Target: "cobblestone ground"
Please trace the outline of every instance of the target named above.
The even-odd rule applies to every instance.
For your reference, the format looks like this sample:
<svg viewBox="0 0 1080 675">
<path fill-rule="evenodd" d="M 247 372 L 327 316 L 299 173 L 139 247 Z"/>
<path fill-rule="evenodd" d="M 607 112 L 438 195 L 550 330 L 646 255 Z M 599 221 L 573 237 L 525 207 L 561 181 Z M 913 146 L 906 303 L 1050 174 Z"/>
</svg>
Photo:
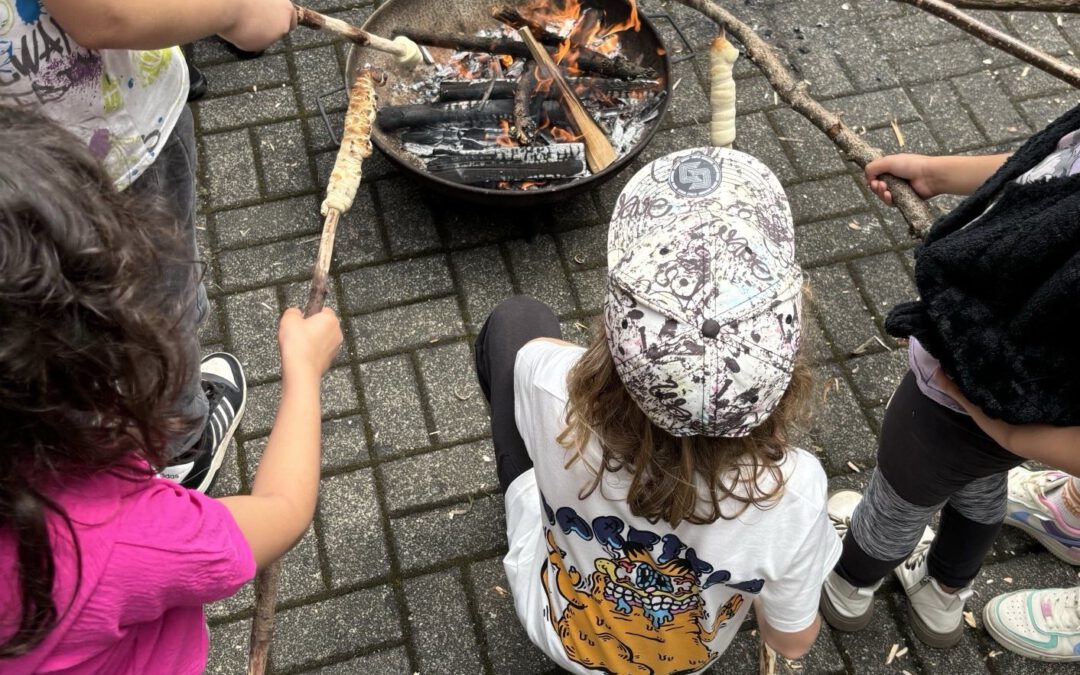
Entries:
<svg viewBox="0 0 1080 675">
<path fill-rule="evenodd" d="M 356 203 L 339 230 L 330 302 L 343 316 L 346 346 L 325 384 L 325 455 L 321 502 L 313 529 L 285 559 L 273 658 L 274 673 L 533 673 L 553 670 L 517 625 L 501 567 L 504 512 L 497 488 L 485 406 L 472 376 L 470 343 L 486 314 L 500 299 L 518 292 L 536 296 L 556 308 L 569 339 L 582 340 L 586 322 L 599 311 L 607 215 L 632 169 L 587 196 L 544 210 L 494 212 L 431 198 L 378 154 L 370 160 Z M 235 451 L 214 488 L 219 495 L 246 491 L 270 429 L 279 389 L 274 326 L 281 310 L 304 299 L 320 225 L 318 203 L 335 150 L 316 109 L 317 96 L 340 85 L 345 48 L 302 28 L 258 60 L 236 61 L 216 40 L 194 44 L 191 55 L 211 81 L 210 97 L 195 106 L 200 150 L 200 233 L 212 283 L 213 311 L 203 334 L 206 349 L 226 348 L 241 357 L 253 387 Z M 738 67 L 739 148 L 758 156 L 778 174 L 788 190 L 797 223 L 798 254 L 814 285 L 813 313 L 807 319 L 824 404 L 815 428 L 801 441 L 818 453 L 835 486 L 862 486 L 872 465 L 884 402 L 906 369 L 905 351 L 882 331 L 882 320 L 893 303 L 912 298 L 912 241 L 897 214 L 877 204 L 835 149 L 799 115 L 778 104 L 764 77 L 744 58 Z M 906 6 L 884 0 L 726 0 L 725 4 L 782 51 L 819 97 L 883 149 L 899 148 L 890 120 L 896 120 L 909 150 L 935 153 L 992 151 L 1011 147 L 1077 101 L 1069 87 Z M 825 630 L 810 656 L 795 666 L 808 673 L 1027 673 L 1068 672 L 1002 653 L 979 625 L 951 652 L 925 648 L 908 629 L 903 594 L 891 578 L 877 595 L 877 620 L 862 634 L 842 635 Z M 976 584 L 975 615 L 994 593 L 1012 588 L 1075 584 L 1076 574 L 1017 531 L 1004 531 Z M 675 99 L 664 127 L 634 166 L 671 151 L 707 143 L 706 64 L 698 59 L 677 66 Z M 212 641 L 210 673 L 243 672 L 254 593 L 247 586 L 236 597 L 209 607 Z M 1072 63 L 1080 46 L 1080 16 L 980 13 L 982 19 Z M 712 39 L 717 27 L 681 5 L 648 0 L 647 10 L 671 12 L 698 49 Z M 756 673 L 756 638 L 747 624 L 716 672 Z M 311 6 L 359 23 L 375 8 L 371 3 L 313 0 Z M 340 95 L 326 100 L 339 126 L 345 101 Z M 889 666 L 884 661 L 893 644 L 909 650 Z M 681 51 L 667 30 L 670 52 Z"/>
</svg>

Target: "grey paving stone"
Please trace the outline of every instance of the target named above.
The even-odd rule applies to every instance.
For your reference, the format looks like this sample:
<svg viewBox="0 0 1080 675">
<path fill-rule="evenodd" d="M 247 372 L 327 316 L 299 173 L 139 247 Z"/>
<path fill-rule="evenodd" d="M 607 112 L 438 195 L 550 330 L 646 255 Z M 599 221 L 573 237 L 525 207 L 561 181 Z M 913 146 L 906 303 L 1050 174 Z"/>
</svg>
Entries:
<svg viewBox="0 0 1080 675">
<path fill-rule="evenodd" d="M 533 675 L 549 671 L 554 666 L 544 653 L 532 643 L 517 618 L 509 586 L 500 557 L 470 565 L 469 572 L 473 583 L 474 599 L 482 622 L 487 644 L 487 653 L 495 675 Z"/>
<path fill-rule="evenodd" d="M 359 415 L 322 422 L 322 457 L 321 465 L 323 473 L 369 463 L 370 459 L 364 437 L 364 427 L 363 420 Z M 247 477 L 249 484 L 268 441 L 267 437 L 247 440 L 244 444 L 246 455 Z"/>
<path fill-rule="evenodd" d="M 738 117 L 736 123 L 736 136 L 734 147 L 757 158 L 773 171 L 784 185 L 789 185 L 799 180 L 799 175 L 777 137 L 777 133 L 765 113 L 756 113 L 751 115 Z"/>
<path fill-rule="evenodd" d="M 542 210 L 536 209 L 492 209 L 470 204 L 455 204 L 452 209 L 442 209 L 436 215 L 447 234 L 451 248 L 456 249 L 495 243 L 521 237 L 533 236 L 537 232 L 546 228 L 541 221 Z"/>
<path fill-rule="evenodd" d="M 892 243 L 885 233 L 884 227 L 875 213 L 870 212 L 842 218 L 801 225 L 795 230 L 797 261 L 806 268 L 885 251 L 892 247 Z"/>
<path fill-rule="evenodd" d="M 573 285 L 583 312 L 597 313 L 601 311 L 604 302 L 607 279 L 607 268 L 600 268 L 575 273 L 571 275 Z"/>
<path fill-rule="evenodd" d="M 227 457 L 223 461 L 222 465 L 207 494 L 216 498 L 239 494 L 244 489 L 241 483 L 240 464 L 236 441 L 230 441 Z"/>
<path fill-rule="evenodd" d="M 294 53 L 293 60 L 297 75 L 296 85 L 298 89 L 300 104 L 305 113 L 315 113 L 318 109 L 316 101 L 319 96 L 343 87 L 344 83 L 342 74 L 343 62 L 339 62 L 336 49 L 331 45 Z M 343 92 L 336 97 L 324 99 L 323 105 L 329 109 L 342 110 L 347 106 L 347 95 Z"/>
<path fill-rule="evenodd" d="M 249 395 L 247 403 L 247 411 L 241 423 L 241 432 L 247 437 L 265 435 L 271 429 L 280 398 L 281 382 L 274 382 L 249 388 Z M 322 409 L 324 417 L 339 415 L 357 408 L 356 396 L 351 379 L 351 374 L 348 368 L 337 368 L 329 371 L 322 380 Z"/>
<path fill-rule="evenodd" d="M 310 278 L 312 267 L 316 259 L 318 244 L 318 233 L 310 236 L 240 249 L 224 251 L 218 256 L 224 291 L 232 291 L 290 281 Z"/>
<path fill-rule="evenodd" d="M 993 144 L 1026 137 L 1031 133 L 1022 117 L 1018 114 L 991 74 L 986 71 L 969 76 L 956 78 L 953 82 L 961 99 L 971 111 L 975 122 Z"/>
<path fill-rule="evenodd" d="M 198 103 L 200 113 L 199 118 L 201 128 L 208 132 L 231 127 L 243 126 L 255 123 L 263 123 L 293 117 L 298 114 L 295 95 L 291 87 L 284 85 L 253 91 L 249 91 L 225 97 L 205 100 Z"/>
<path fill-rule="evenodd" d="M 471 621 L 464 591 L 461 584 L 459 570 L 451 570 L 409 580 L 405 585 L 408 608 L 414 646 L 419 660 L 420 672 L 453 674 L 482 672 L 475 635 L 468 627 Z"/>
<path fill-rule="evenodd" d="M 298 235 L 320 233 L 322 224 L 318 199 L 313 195 L 263 203 L 248 207 L 220 212 L 215 215 L 215 229 L 218 243 L 225 249 L 267 242 Z"/>
<path fill-rule="evenodd" d="M 208 291 L 208 301 L 206 314 L 202 324 L 199 327 L 198 334 L 200 342 L 204 344 L 219 343 L 224 341 L 224 334 L 218 308 L 218 302 L 217 298 L 211 297 Z"/>
<path fill-rule="evenodd" d="M 886 586 L 879 590 L 874 599 L 874 610 L 877 620 L 871 622 L 867 628 L 857 633 L 846 633 L 834 632 L 833 635 L 841 649 L 848 657 L 852 672 L 862 674 L 895 673 L 903 669 L 895 663 L 890 669 L 883 666 L 892 644 L 899 644 L 900 648 L 907 647 L 911 650 L 914 646 L 906 641 L 892 617 L 892 611 L 885 598 L 888 593 L 884 591 L 891 586 Z M 885 584 L 891 584 L 890 579 Z"/>
<path fill-rule="evenodd" d="M 815 414 L 810 436 L 814 447 L 805 448 L 817 452 L 830 476 L 853 471 L 847 463 L 852 462 L 865 471 L 876 464 L 877 439 L 867 422 L 853 393 L 837 367 L 830 367 L 820 371 L 817 380 L 818 395 L 814 399 Z"/>
<path fill-rule="evenodd" d="M 985 138 L 971 119 L 970 113 L 962 104 L 952 85 L 948 82 L 934 82 L 912 88 L 912 99 L 921 107 L 923 120 L 940 142 L 944 151 L 952 153 L 985 143 Z"/>
<path fill-rule="evenodd" d="M 607 265 L 607 244 L 608 222 L 598 224 L 572 230 L 558 234 L 557 238 L 573 271 L 603 266 Z"/>
<path fill-rule="evenodd" d="M 576 310 L 575 301 L 553 237 L 546 235 L 530 241 L 517 240 L 509 243 L 508 248 L 512 273 L 521 292 L 546 303 L 558 316 Z"/>
<path fill-rule="evenodd" d="M 409 571 L 455 560 L 464 557 L 505 550 L 505 519 L 502 496 L 481 498 L 395 519 L 392 522 L 395 546 L 403 569 Z"/>
<path fill-rule="evenodd" d="M 549 216 L 556 230 L 562 230 L 578 228 L 587 223 L 595 222 L 604 217 L 598 210 L 591 192 L 578 195 L 564 201 L 559 202 L 548 210 Z"/>
<path fill-rule="evenodd" d="M 465 343 L 460 342 L 419 351 L 418 356 L 423 380 L 438 433 L 432 437 L 436 442 L 449 443 L 485 435 L 490 432 L 488 407 L 477 382 L 471 348 Z"/>
<path fill-rule="evenodd" d="M 332 586 L 336 588 L 369 581 L 388 573 L 390 568 L 372 470 L 364 469 L 322 480 L 319 509 L 322 540 L 329 559 Z"/>
<path fill-rule="evenodd" d="M 315 185 L 307 152 L 302 124 L 298 119 L 288 122 L 256 128 L 255 133 L 265 194 L 270 197 L 298 193 L 315 189 Z"/>
<path fill-rule="evenodd" d="M 515 293 L 514 288 L 500 249 L 495 246 L 452 253 L 452 263 L 459 281 L 467 312 L 469 329 L 474 333 L 478 333 L 487 316 L 499 302 Z"/>
<path fill-rule="evenodd" d="M 946 44 L 907 50 L 889 55 L 890 64 L 904 84 L 918 84 L 936 81 L 959 76 L 985 69 L 982 53 L 977 46 L 969 42 L 954 42 Z"/>
<path fill-rule="evenodd" d="M 791 55 L 791 62 L 796 72 L 800 78 L 810 83 L 810 90 L 815 97 L 826 97 L 849 94 L 855 90 L 838 60 L 829 48 L 823 44 L 819 47 L 815 46 L 809 47 L 803 46 L 797 47 Z"/>
<path fill-rule="evenodd" d="M 211 627 L 209 631 L 210 639 L 210 648 L 206 673 L 212 675 L 231 675 L 246 671 L 249 650 L 250 620 L 242 620 L 235 622 Z"/>
<path fill-rule="evenodd" d="M 882 48 L 891 51 L 900 51 L 916 47 L 923 47 L 961 39 L 965 36 L 959 29 L 938 18 L 927 13 L 918 12 L 892 21 L 869 25 L 869 30 L 875 34 Z"/>
<path fill-rule="evenodd" d="M 444 298 L 394 308 L 354 317 L 349 320 L 354 346 L 354 352 L 359 359 L 367 360 L 379 355 L 424 345 L 434 341 L 463 335 L 465 331 L 456 300 L 452 298 Z"/>
<path fill-rule="evenodd" d="M 1014 100 L 1038 97 L 1054 94 L 1068 94 L 1069 85 L 1053 76 L 1041 70 L 1027 64 L 1021 64 L 995 71 L 997 80 L 1010 98 Z M 1076 58 L 1071 55 L 1061 60 L 1075 67 L 1078 63 Z"/>
<path fill-rule="evenodd" d="M 1053 95 L 1020 103 L 1019 106 L 1025 116 L 1029 121 L 1032 129 L 1041 129 L 1076 105 L 1075 96 L 1066 94 L 1067 95 Z"/>
<path fill-rule="evenodd" d="M 804 302 L 802 321 L 802 341 L 801 352 L 813 363 L 818 363 L 830 360 L 833 356 L 829 345 L 821 329 L 820 324 L 813 311 L 812 303 Z"/>
<path fill-rule="evenodd" d="M 1072 47 L 1056 25 L 1050 13 L 1031 13 L 1017 12 L 1010 14 L 1006 14 L 1005 18 L 1008 25 L 1019 39 L 1037 49 L 1053 55 L 1063 55 Z"/>
<path fill-rule="evenodd" d="M 672 83 L 675 88 L 670 101 L 664 124 L 671 126 L 680 126 L 691 123 L 708 121 L 710 110 L 708 98 L 691 63 L 685 62 L 672 67 Z"/>
<path fill-rule="evenodd" d="M 405 648 L 397 648 L 377 652 L 313 670 L 305 671 L 305 675 L 354 675 L 364 673 L 378 674 L 405 673 L 413 672 Z"/>
<path fill-rule="evenodd" d="M 280 357 L 276 340 L 278 323 L 281 313 L 276 292 L 273 288 L 262 288 L 256 290 L 225 297 L 225 305 L 234 352 L 243 365 L 248 382 L 258 382 L 280 376 Z"/>
<path fill-rule="evenodd" d="M 341 218 L 336 236 L 332 269 L 337 269 L 343 265 L 358 265 L 381 261 L 387 257 L 386 248 L 379 233 L 378 216 L 371 192 L 371 187 L 362 184 L 349 211 Z"/>
<path fill-rule="evenodd" d="M 811 179 L 820 178 L 842 172 L 847 168 L 834 144 L 802 115 L 790 109 L 780 109 L 767 114 L 773 121 L 778 134 L 778 138 L 787 150 L 788 155 L 801 176 Z"/>
<path fill-rule="evenodd" d="M 297 668 L 306 663 L 351 654 L 366 647 L 401 638 L 398 609 L 389 585 L 358 591 L 326 600 L 316 604 L 302 606 L 280 612 L 275 621 L 275 638 L 271 655 L 275 668 Z"/>
<path fill-rule="evenodd" d="M 917 120 L 919 115 L 904 90 L 899 88 L 879 91 L 828 100 L 827 105 L 831 111 L 844 112 L 844 122 L 850 126 L 859 126 L 870 128 L 885 126 L 893 120 L 907 122 Z"/>
<path fill-rule="evenodd" d="M 899 348 L 894 350 L 860 357 L 847 361 L 846 365 L 851 373 L 856 390 L 864 402 L 871 407 L 885 404 L 891 396 L 908 370 L 908 357 L 906 348 Z"/>
<path fill-rule="evenodd" d="M 387 463 L 382 466 L 387 505 L 392 512 L 408 509 L 430 503 L 462 498 L 481 493 L 493 492 L 498 486 L 493 447 L 489 439 Z"/>
<path fill-rule="evenodd" d="M 255 59 L 225 63 L 201 69 L 210 84 L 210 95 L 214 96 L 242 91 L 250 91 L 287 83 L 290 78 L 286 59 L 284 55 L 278 54 Z"/>
<path fill-rule="evenodd" d="M 571 320 L 560 322 L 560 326 L 563 340 L 585 347 L 589 345 L 595 329 L 594 325 L 596 316 L 586 318 Z"/>
<path fill-rule="evenodd" d="M 425 198 L 429 193 L 423 190 L 410 178 L 396 178 L 375 183 L 376 194 L 385 225 L 387 237 L 392 255 L 408 255 L 432 250 L 439 247 L 440 241 L 429 204 Z"/>
<path fill-rule="evenodd" d="M 453 284 L 445 256 L 438 255 L 390 263 L 376 267 L 367 267 L 340 275 L 340 280 L 345 293 L 346 311 L 353 313 L 368 312 L 395 304 L 400 304 L 454 293 Z"/>
<path fill-rule="evenodd" d="M 859 283 L 871 301 L 871 309 L 882 321 L 894 307 L 899 303 L 915 300 L 918 294 L 907 268 L 895 253 L 890 253 L 854 261 L 853 267 Z"/>
<path fill-rule="evenodd" d="M 709 146 L 709 134 L 707 126 L 699 124 L 691 126 L 662 130 L 658 132 L 640 154 L 634 164 L 637 168 L 649 162 L 677 151 L 697 147 Z M 628 180 L 630 176 L 627 170 L 627 175 L 621 180 Z"/>
<path fill-rule="evenodd" d="M 255 169 L 254 155 L 247 130 L 239 130 L 225 133 L 201 136 L 202 150 L 200 154 L 200 164 L 205 167 L 208 183 L 205 187 L 208 193 L 209 205 L 214 208 L 238 205 L 258 197 L 259 189 Z"/>
<path fill-rule="evenodd" d="M 429 445 L 432 437 L 428 433 L 415 374 L 411 361 L 407 356 L 397 356 L 360 365 L 360 374 L 368 413 L 367 419 L 373 431 L 373 444 L 376 455 L 386 457 Z"/>
<path fill-rule="evenodd" d="M 736 81 L 736 108 L 738 116 L 743 116 L 751 113 L 779 108 L 779 102 L 774 89 L 765 77 L 750 77 Z"/>
<path fill-rule="evenodd" d="M 905 145 L 901 146 L 895 131 L 891 127 L 887 127 L 870 131 L 866 134 L 865 138 L 872 146 L 877 147 L 887 154 L 906 152 L 922 154 L 942 154 L 936 138 L 927 126 L 921 122 L 911 122 L 898 125 L 904 140 Z"/>
<path fill-rule="evenodd" d="M 789 188 L 787 192 L 795 223 L 798 224 L 831 218 L 862 211 L 867 203 L 854 177 L 847 175 L 805 183 Z"/>
<path fill-rule="evenodd" d="M 835 49 L 835 54 L 840 63 L 844 66 L 852 82 L 858 90 L 862 91 L 899 85 L 899 81 L 889 63 L 882 46 L 871 33 L 871 29 L 865 26 L 852 25 L 835 28 L 829 37 L 830 43 Z"/>
<path fill-rule="evenodd" d="M 843 354 L 849 354 L 867 340 L 875 336 L 886 337 L 880 333 L 857 288 L 843 265 L 835 265 L 828 267 L 815 269 L 809 273 L 814 307 L 833 345 Z"/>
</svg>

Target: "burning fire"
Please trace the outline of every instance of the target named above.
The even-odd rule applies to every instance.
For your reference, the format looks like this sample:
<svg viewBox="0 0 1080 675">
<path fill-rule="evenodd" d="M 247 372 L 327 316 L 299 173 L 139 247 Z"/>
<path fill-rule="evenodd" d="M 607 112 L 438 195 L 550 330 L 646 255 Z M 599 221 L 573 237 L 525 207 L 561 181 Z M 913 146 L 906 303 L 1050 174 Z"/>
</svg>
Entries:
<svg viewBox="0 0 1080 675">
<path fill-rule="evenodd" d="M 579 48 L 584 47 L 607 56 L 616 56 L 620 50 L 619 34 L 628 30 L 640 31 L 641 23 L 636 0 L 629 0 L 630 13 L 625 21 L 607 25 L 598 11 L 592 8 L 584 8 L 580 0 L 564 0 L 553 2 L 549 0 L 535 0 L 522 9 L 522 13 L 538 23 L 565 37 L 553 56 L 555 62 L 566 67 L 568 74 L 575 75 L 580 73 L 576 63 Z"/>
<path fill-rule="evenodd" d="M 581 139 L 582 135 L 576 135 L 570 131 L 557 126 L 552 126 L 550 132 L 553 138 L 559 142 L 570 143 L 575 142 Z"/>
<path fill-rule="evenodd" d="M 511 135 L 511 128 L 509 122 L 505 120 L 499 120 L 502 131 L 495 139 L 495 142 L 502 147 L 515 147 L 519 146 L 519 143 L 515 141 Z"/>
</svg>

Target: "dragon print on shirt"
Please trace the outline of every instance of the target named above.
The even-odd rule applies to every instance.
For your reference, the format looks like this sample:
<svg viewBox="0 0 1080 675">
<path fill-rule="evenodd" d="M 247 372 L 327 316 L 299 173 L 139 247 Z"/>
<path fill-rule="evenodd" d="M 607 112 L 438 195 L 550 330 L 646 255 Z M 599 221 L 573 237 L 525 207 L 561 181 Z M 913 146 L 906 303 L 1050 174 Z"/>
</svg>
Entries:
<svg viewBox="0 0 1080 675">
<path fill-rule="evenodd" d="M 732 620 L 741 620 L 748 608 L 746 596 L 759 593 L 765 583 L 759 579 L 731 584 L 731 574 L 699 559 L 693 548 L 687 548 L 675 534 L 661 535 L 627 526 L 615 516 L 597 517 L 589 524 L 568 506 L 555 511 L 544 501 L 548 524 L 569 535 L 600 544 L 608 556 L 593 560 L 593 570 L 587 577 L 567 562 L 566 552 L 558 546 L 552 528 L 545 529 L 548 553 L 539 573 L 548 599 L 547 616 L 569 659 L 583 666 L 604 672 L 642 674 L 695 672 L 708 666 L 718 656 L 708 645 Z M 727 590 L 727 597 L 711 617 L 702 593 L 713 586 Z"/>
</svg>

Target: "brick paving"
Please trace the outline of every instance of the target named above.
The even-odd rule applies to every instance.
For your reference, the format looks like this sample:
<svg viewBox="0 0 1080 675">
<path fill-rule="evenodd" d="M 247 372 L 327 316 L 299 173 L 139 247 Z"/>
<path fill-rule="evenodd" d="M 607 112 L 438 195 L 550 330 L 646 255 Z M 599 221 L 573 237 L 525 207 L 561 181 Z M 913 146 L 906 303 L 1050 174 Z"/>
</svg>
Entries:
<svg viewBox="0 0 1080 675">
<path fill-rule="evenodd" d="M 585 325 L 599 310 L 607 215 L 632 168 L 594 192 L 549 209 L 512 212 L 465 206 L 429 196 L 377 154 L 368 163 L 356 203 L 339 228 L 330 304 L 341 313 L 346 339 L 342 356 L 325 381 L 325 454 L 321 501 L 313 529 L 285 559 L 273 661 L 274 673 L 541 673 L 553 670 L 517 625 L 501 568 L 504 512 L 497 488 L 486 411 L 472 373 L 470 343 L 485 315 L 499 300 L 514 293 L 529 293 L 555 307 L 569 339 L 583 340 Z M 346 50 L 322 35 L 301 29 L 257 60 L 237 61 L 214 39 L 194 44 L 191 55 L 210 80 L 210 96 L 195 107 L 200 151 L 200 232 L 214 307 L 202 337 L 207 349 L 228 348 L 244 362 L 252 385 L 249 408 L 232 455 L 214 489 L 220 495 L 246 491 L 269 431 L 280 384 L 273 328 L 282 309 L 304 299 L 321 223 L 316 209 L 336 150 L 316 110 L 319 95 L 340 85 Z M 778 174 L 788 190 L 797 223 L 797 253 L 813 284 L 815 301 L 806 322 L 824 400 L 814 428 L 799 441 L 819 454 L 834 487 L 865 485 L 884 404 L 906 368 L 905 351 L 881 329 L 891 305 L 914 296 L 911 241 L 899 216 L 877 203 L 828 140 L 776 100 L 757 68 L 743 58 L 736 69 L 740 114 L 737 147 L 758 156 Z M 909 150 L 938 153 L 996 151 L 1011 147 L 1076 102 L 1069 87 L 908 6 L 883 0 L 728 0 L 724 3 L 784 53 L 819 98 L 886 151 L 899 148 L 889 121 L 897 120 Z M 888 580 L 876 598 L 877 620 L 862 634 L 843 635 L 824 630 L 811 654 L 796 666 L 806 673 L 1075 673 L 1001 653 L 982 629 L 968 630 L 958 648 L 944 652 L 923 646 L 907 628 L 905 600 L 894 581 Z M 1076 573 L 1015 531 L 1004 531 L 975 586 L 974 612 L 1001 589 L 1076 584 Z M 706 63 L 698 59 L 675 67 L 677 90 L 662 131 L 634 164 L 707 141 Z M 212 636 L 211 673 L 243 672 L 253 595 L 249 587 L 208 609 Z M 980 13 L 981 18 L 1074 64 L 1080 44 L 1080 16 Z M 645 0 L 646 9 L 670 11 L 699 50 L 711 40 L 717 27 L 679 4 Z M 756 673 L 756 640 L 747 624 L 715 672 Z M 310 6 L 359 23 L 375 8 L 371 2 L 312 0 Z M 325 99 L 334 123 L 341 124 L 344 96 Z M 910 649 L 904 657 L 884 665 L 892 644 Z M 670 52 L 681 51 L 671 31 L 661 24 Z"/>
</svg>

